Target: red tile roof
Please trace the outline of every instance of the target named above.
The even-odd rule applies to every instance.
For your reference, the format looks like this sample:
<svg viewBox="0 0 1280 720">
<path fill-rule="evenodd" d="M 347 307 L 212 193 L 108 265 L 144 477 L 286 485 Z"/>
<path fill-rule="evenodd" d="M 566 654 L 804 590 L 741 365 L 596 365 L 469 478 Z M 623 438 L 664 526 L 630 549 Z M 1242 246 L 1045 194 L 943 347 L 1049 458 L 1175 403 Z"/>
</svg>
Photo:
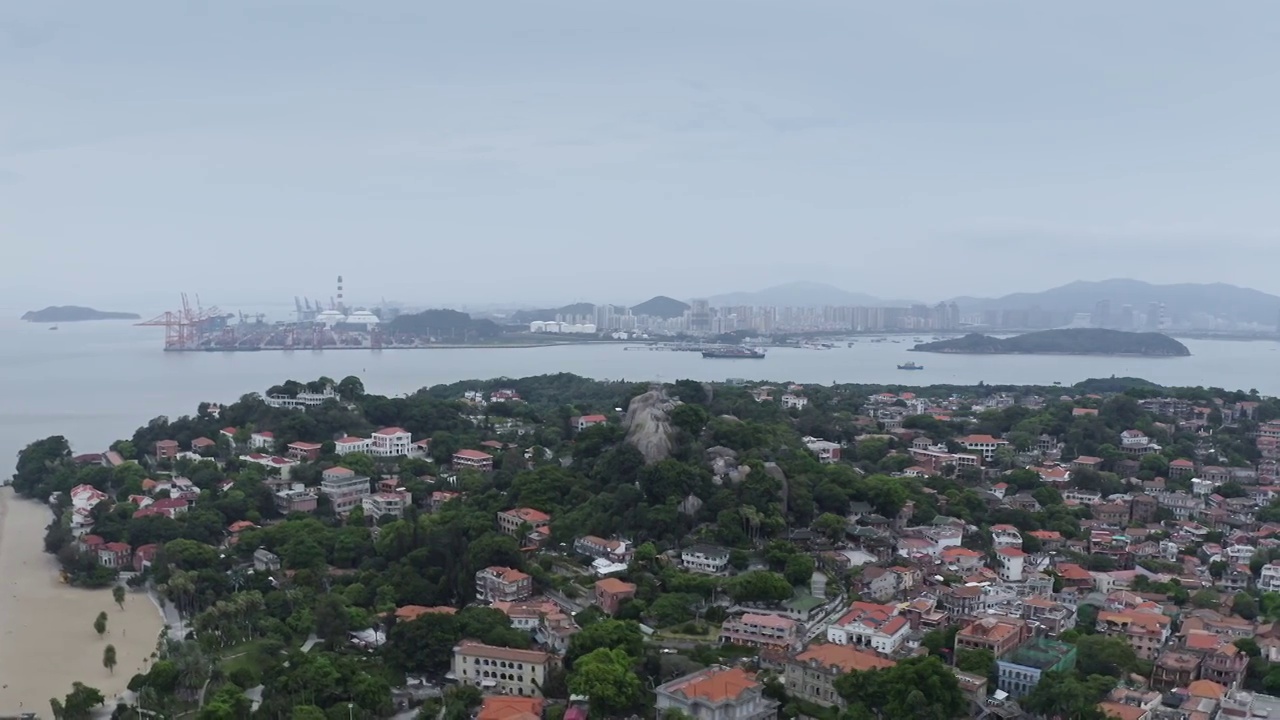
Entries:
<svg viewBox="0 0 1280 720">
<path fill-rule="evenodd" d="M 678 680 L 662 687 L 673 694 L 680 695 L 688 699 L 701 698 L 713 703 L 736 699 L 749 690 L 760 687 L 753 675 L 740 668 L 730 669 L 721 668 L 700 672 L 687 679 Z"/>
</svg>

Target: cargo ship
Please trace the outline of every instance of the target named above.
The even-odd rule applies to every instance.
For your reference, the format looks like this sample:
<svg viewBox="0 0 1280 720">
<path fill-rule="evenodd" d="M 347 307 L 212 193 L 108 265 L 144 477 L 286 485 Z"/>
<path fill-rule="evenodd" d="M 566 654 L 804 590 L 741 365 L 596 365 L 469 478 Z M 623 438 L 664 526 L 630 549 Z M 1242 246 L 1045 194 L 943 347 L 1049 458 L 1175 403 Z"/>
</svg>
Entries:
<svg viewBox="0 0 1280 720">
<path fill-rule="evenodd" d="M 897 368 L 901 370 L 921 370 L 925 369 L 923 365 L 918 365 L 913 362 L 906 362 L 908 363 L 898 365 Z"/>
<path fill-rule="evenodd" d="M 703 350 L 702 353 L 703 358 L 729 359 L 761 359 L 765 357 L 765 353 L 761 350 L 742 347 L 724 347 Z"/>
</svg>

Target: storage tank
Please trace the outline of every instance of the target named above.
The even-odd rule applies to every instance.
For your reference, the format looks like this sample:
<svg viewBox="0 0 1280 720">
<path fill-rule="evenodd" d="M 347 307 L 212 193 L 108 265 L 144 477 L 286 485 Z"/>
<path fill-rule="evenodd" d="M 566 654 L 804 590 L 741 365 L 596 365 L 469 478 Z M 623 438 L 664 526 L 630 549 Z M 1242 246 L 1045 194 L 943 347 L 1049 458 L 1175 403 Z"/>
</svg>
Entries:
<svg viewBox="0 0 1280 720">
<path fill-rule="evenodd" d="M 327 327 L 332 327 L 345 321 L 345 317 L 341 312 L 334 310 L 327 310 L 320 313 L 316 316 L 316 322 L 323 324 Z"/>
<path fill-rule="evenodd" d="M 583 332 L 587 334 L 597 334 L 597 326 L 593 323 L 587 323 L 583 325 Z"/>
<path fill-rule="evenodd" d="M 529 325 L 529 331 L 532 333 L 538 333 L 545 332 L 547 323 L 543 321 L 532 321 Z"/>
<path fill-rule="evenodd" d="M 370 326 L 378 324 L 380 321 L 378 317 L 369 311 L 361 310 L 353 313 L 346 318 L 346 323 L 353 324 Z"/>
</svg>

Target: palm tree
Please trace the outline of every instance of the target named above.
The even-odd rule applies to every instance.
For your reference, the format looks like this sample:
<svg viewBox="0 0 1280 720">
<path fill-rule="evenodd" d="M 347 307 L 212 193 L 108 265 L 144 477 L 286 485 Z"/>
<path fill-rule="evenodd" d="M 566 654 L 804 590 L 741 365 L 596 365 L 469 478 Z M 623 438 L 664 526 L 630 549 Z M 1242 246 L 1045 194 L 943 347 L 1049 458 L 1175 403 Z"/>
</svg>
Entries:
<svg viewBox="0 0 1280 720">
<path fill-rule="evenodd" d="M 123 605 L 125 598 L 125 590 L 123 586 L 117 585 L 112 590 L 114 600 L 121 609 L 123 609 Z"/>
<path fill-rule="evenodd" d="M 114 668 L 117 664 L 117 653 L 114 645 L 109 644 L 104 648 L 103 661 L 103 666 L 107 668 L 113 675 L 114 672 Z"/>
<path fill-rule="evenodd" d="M 107 621 L 108 617 L 106 612 L 102 611 L 98 615 L 95 620 L 93 625 L 94 629 L 100 637 L 105 634 L 107 627 Z"/>
</svg>

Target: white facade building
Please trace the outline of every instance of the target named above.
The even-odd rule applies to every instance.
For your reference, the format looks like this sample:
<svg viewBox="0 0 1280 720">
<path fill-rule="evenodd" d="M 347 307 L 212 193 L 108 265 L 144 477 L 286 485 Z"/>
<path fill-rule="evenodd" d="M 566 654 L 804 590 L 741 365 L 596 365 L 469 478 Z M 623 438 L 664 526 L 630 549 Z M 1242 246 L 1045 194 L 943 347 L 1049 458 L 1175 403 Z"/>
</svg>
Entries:
<svg viewBox="0 0 1280 720">
<path fill-rule="evenodd" d="M 1262 567 L 1260 577 L 1257 584 L 1258 589 L 1263 592 L 1280 592 L 1280 561 L 1272 561 Z"/>
<path fill-rule="evenodd" d="M 705 545 L 696 545 L 682 550 L 681 559 L 682 566 L 687 570 L 700 573 L 718 575 L 727 573 L 729 563 L 729 551 L 723 548 Z"/>
<path fill-rule="evenodd" d="M 370 454 L 379 457 L 396 457 L 409 455 L 412 447 L 412 435 L 407 431 L 398 427 L 390 427 L 376 431 L 371 438 Z"/>
<path fill-rule="evenodd" d="M 827 641 L 831 643 L 866 648 L 888 655 L 893 654 L 905 641 L 912 631 L 906 618 L 898 615 L 895 607 L 855 601 L 849 612 L 831 624 L 827 629 Z"/>
</svg>

